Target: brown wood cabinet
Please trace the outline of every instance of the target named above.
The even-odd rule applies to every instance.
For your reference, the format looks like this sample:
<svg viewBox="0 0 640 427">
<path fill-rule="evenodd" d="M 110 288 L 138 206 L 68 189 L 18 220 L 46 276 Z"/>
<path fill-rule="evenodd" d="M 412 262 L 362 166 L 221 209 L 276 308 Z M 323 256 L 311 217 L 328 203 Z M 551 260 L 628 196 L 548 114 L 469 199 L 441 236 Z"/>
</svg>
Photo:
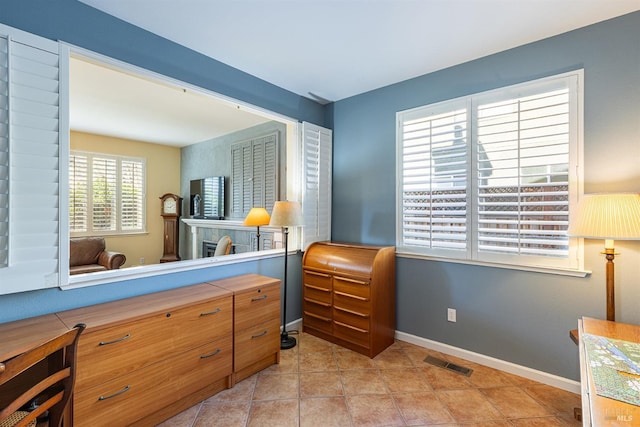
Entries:
<svg viewBox="0 0 640 427">
<path fill-rule="evenodd" d="M 303 258 L 303 331 L 367 355 L 372 358 L 394 342 L 395 328 L 395 248 L 324 242 L 317 242 L 309 246 Z"/>
<path fill-rule="evenodd" d="M 233 383 L 240 381 L 261 370 L 275 363 L 279 363 L 280 351 L 280 317 L 281 293 L 279 280 L 257 275 L 246 275 L 250 280 L 237 281 L 232 278 L 216 282 L 216 286 L 221 287 L 233 292 L 234 332 L 234 344 Z"/>
</svg>

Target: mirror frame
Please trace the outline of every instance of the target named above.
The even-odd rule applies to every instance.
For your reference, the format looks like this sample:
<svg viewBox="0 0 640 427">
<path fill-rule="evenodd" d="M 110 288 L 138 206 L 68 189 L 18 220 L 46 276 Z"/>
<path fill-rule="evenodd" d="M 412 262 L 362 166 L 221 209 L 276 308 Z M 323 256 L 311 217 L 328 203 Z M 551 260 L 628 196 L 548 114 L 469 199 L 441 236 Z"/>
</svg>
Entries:
<svg viewBox="0 0 640 427">
<path fill-rule="evenodd" d="M 281 199 L 292 200 L 300 200 L 301 191 L 300 162 L 301 147 L 299 122 L 294 119 L 170 77 L 66 43 L 60 42 L 60 76 L 65 78 L 60 80 L 60 162 L 68 162 L 70 151 L 70 130 L 69 121 L 70 99 L 69 89 L 70 67 L 69 61 L 72 56 L 88 61 L 99 63 L 111 68 L 135 75 L 141 78 L 191 91 L 229 104 L 234 108 L 241 109 L 285 124 L 287 131 L 285 141 L 286 165 L 284 174 L 286 193 L 281 195 Z M 69 220 L 60 220 L 59 267 L 59 287 L 64 290 L 157 276 L 218 266 L 242 263 L 257 260 L 282 256 L 284 249 L 275 249 L 227 255 L 223 257 L 214 257 L 194 259 L 184 259 L 178 262 L 143 265 L 124 269 L 73 275 L 69 275 L 69 245 L 65 243 L 70 239 Z M 59 209 L 60 218 L 69 219 L 69 184 L 68 167 L 60 167 Z M 301 248 L 301 233 L 298 227 L 289 232 L 289 254 Z M 188 227 L 185 223 L 181 221 L 182 227 Z"/>
</svg>

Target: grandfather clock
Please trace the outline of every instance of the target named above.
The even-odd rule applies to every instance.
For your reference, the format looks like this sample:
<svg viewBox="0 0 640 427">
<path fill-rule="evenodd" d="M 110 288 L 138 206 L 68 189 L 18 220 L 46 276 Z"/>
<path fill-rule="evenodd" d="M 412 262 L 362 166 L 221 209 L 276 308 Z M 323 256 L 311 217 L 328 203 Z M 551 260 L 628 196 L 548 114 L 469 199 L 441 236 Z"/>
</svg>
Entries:
<svg viewBox="0 0 640 427">
<path fill-rule="evenodd" d="M 160 197 L 161 201 L 161 215 L 164 221 L 164 251 L 159 263 L 179 261 L 180 257 L 178 252 L 179 238 L 179 225 L 178 220 L 181 214 L 182 198 L 175 194 L 167 193 Z"/>
</svg>

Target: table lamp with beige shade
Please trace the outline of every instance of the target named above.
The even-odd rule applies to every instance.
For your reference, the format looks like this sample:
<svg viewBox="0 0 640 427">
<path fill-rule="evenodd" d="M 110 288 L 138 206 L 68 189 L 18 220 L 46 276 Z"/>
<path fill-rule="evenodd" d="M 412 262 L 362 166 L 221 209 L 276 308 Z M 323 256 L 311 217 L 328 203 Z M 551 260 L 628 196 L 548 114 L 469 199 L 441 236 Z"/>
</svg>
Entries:
<svg viewBox="0 0 640 427">
<path fill-rule="evenodd" d="M 614 260 L 616 253 L 614 247 L 614 240 L 640 240 L 640 194 L 628 193 L 603 193 L 599 194 L 585 194 L 579 202 L 576 215 L 572 217 L 568 230 L 568 236 L 591 239 L 605 239 L 604 253 L 606 260 L 606 286 L 607 320 L 615 321 Z"/>
</svg>

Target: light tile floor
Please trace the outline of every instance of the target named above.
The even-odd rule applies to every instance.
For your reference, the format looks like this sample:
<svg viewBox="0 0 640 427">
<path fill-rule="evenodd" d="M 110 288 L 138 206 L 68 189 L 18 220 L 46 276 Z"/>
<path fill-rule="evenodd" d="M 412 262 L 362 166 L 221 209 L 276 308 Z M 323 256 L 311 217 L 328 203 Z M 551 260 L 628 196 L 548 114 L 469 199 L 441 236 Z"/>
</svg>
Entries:
<svg viewBox="0 0 640 427">
<path fill-rule="evenodd" d="M 161 427 L 248 426 L 272 427 L 287 426 L 440 426 L 512 427 L 533 426 L 578 426 L 582 424 L 573 419 L 573 407 L 579 407 L 581 396 L 491 368 L 399 341 L 372 359 L 307 334 L 296 335 L 298 346 L 281 352 L 281 363 L 270 367 L 221 392 L 164 422 Z M 475 370 L 469 377 L 424 363 L 428 354 Z"/>
</svg>

